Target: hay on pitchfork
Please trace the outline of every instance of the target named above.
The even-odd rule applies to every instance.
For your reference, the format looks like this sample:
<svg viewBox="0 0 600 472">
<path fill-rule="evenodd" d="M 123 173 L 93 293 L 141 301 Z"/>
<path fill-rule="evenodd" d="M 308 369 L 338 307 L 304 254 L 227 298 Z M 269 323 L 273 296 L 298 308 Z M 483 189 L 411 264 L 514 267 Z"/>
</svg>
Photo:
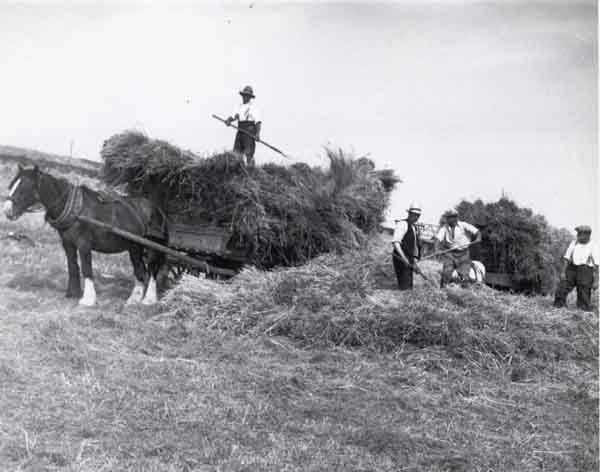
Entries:
<svg viewBox="0 0 600 472">
<path fill-rule="evenodd" d="M 303 163 L 285 166 L 270 163 L 252 168 L 245 167 L 242 155 L 230 151 L 203 157 L 182 150 L 164 141 L 153 140 L 138 132 L 125 132 L 112 137 L 105 142 L 101 152 L 104 161 L 103 180 L 110 185 L 126 185 L 130 194 L 148 196 L 161 203 L 169 214 L 193 214 L 192 221 L 205 222 L 229 228 L 232 234 L 228 247 L 245 253 L 249 261 L 262 268 L 284 265 L 295 265 L 323 253 L 360 247 L 383 220 L 391 192 L 400 180 L 391 170 L 375 170 L 373 162 L 365 158 L 354 160 L 352 156 L 341 150 L 326 149 L 330 168 L 311 167 Z"/>
</svg>

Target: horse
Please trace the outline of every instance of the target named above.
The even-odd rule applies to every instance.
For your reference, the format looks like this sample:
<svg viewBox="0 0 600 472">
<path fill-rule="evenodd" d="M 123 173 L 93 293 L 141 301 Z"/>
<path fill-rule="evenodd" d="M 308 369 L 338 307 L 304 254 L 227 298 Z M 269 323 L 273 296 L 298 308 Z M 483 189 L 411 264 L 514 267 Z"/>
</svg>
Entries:
<svg viewBox="0 0 600 472">
<path fill-rule="evenodd" d="M 166 262 L 165 254 L 149 249 L 145 255 L 143 246 L 114 234 L 109 231 L 79 220 L 78 216 L 86 216 L 134 234 L 166 244 L 168 233 L 166 218 L 160 208 L 148 199 L 116 196 L 108 198 L 85 186 L 75 186 L 65 179 L 56 177 L 39 169 L 37 165 L 32 168 L 24 168 L 19 164 L 17 173 L 9 185 L 8 196 L 2 207 L 8 220 L 16 220 L 35 204 L 41 204 L 46 210 L 45 219 L 59 234 L 67 258 L 68 276 L 67 298 L 78 298 L 81 306 L 93 306 L 96 302 L 96 293 L 93 280 L 92 261 L 92 251 L 115 254 L 128 251 L 135 277 L 134 286 L 126 304 L 141 303 L 147 305 L 157 303 L 156 275 Z M 82 294 L 78 254 L 84 281 Z M 146 254 L 148 263 L 143 260 Z"/>
<path fill-rule="evenodd" d="M 453 272 L 451 276 L 451 282 L 467 282 L 481 284 L 485 281 L 486 269 L 484 265 L 479 261 L 472 261 L 467 280 L 461 280 L 460 274 L 455 270 Z"/>
</svg>

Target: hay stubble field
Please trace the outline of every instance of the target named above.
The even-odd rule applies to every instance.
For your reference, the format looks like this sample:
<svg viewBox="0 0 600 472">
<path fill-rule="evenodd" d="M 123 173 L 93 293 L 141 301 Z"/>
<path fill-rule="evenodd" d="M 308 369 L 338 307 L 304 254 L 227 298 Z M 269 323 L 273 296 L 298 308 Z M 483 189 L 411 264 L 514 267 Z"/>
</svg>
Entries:
<svg viewBox="0 0 600 472">
<path fill-rule="evenodd" d="M 124 307 L 133 282 L 127 256 L 96 256 L 94 260 L 99 306 L 85 309 L 64 298 L 67 265 L 56 235 L 37 213 L 12 223 L 0 218 L 0 236 L 12 231 L 29 235 L 36 246 L 4 238 L 0 260 L 0 470 L 13 471 L 525 471 L 589 471 L 598 469 L 598 317 L 573 310 L 553 310 L 549 298 L 531 298 L 495 293 L 486 288 L 435 290 L 420 284 L 411 295 L 389 290 L 390 268 L 348 271 L 348 261 L 325 257 L 304 268 L 270 274 L 247 271 L 231 284 L 186 278 L 160 307 Z M 2 167 L 2 187 L 13 166 Z M 389 279 L 372 288 L 368 278 Z M 438 268 L 432 264 L 427 268 L 433 275 Z"/>
</svg>

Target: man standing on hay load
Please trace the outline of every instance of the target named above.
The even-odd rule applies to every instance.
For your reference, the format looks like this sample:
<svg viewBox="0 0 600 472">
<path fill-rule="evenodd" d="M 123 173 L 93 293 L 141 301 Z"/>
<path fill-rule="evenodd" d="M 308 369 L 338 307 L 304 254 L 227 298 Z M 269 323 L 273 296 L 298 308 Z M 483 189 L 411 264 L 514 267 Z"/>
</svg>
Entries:
<svg viewBox="0 0 600 472">
<path fill-rule="evenodd" d="M 560 276 L 560 282 L 556 292 L 554 306 L 557 307 L 565 307 L 568 294 L 575 288 L 577 289 L 577 307 L 585 311 L 592 311 L 591 296 L 592 288 L 598 289 L 598 269 L 600 262 L 600 257 L 597 249 L 590 240 L 592 230 L 590 226 L 585 225 L 576 227 L 577 236 L 576 240 L 572 241 L 564 254 L 563 259 Z"/>
<path fill-rule="evenodd" d="M 256 144 L 255 140 L 260 140 L 261 122 L 258 110 L 253 101 L 255 97 L 251 86 L 246 86 L 243 90 L 239 92 L 242 97 L 242 104 L 234 111 L 232 115 L 225 120 L 228 127 L 233 121 L 237 120 L 239 129 L 236 135 L 233 150 L 246 156 L 248 166 L 253 168 L 255 164 L 254 157 Z"/>
<path fill-rule="evenodd" d="M 420 259 L 421 251 L 421 246 L 419 234 L 416 224 L 421 214 L 421 210 L 418 206 L 411 204 L 408 210 L 407 218 L 402 220 L 395 220 L 396 224 L 394 231 L 392 242 L 393 248 L 392 260 L 398 283 L 399 290 L 411 290 L 413 287 L 413 271 L 421 272 L 417 265 L 416 267 L 415 261 Z"/>
<path fill-rule="evenodd" d="M 453 271 L 456 270 L 462 281 L 469 281 L 469 272 L 471 268 L 471 260 L 468 247 L 481 241 L 481 234 L 478 229 L 469 223 L 458 220 L 458 213 L 454 208 L 444 213 L 445 223 L 441 227 L 436 236 L 436 252 L 441 249 L 443 251 L 447 251 L 443 257 L 443 264 L 440 287 L 443 288 L 451 279 Z"/>
</svg>

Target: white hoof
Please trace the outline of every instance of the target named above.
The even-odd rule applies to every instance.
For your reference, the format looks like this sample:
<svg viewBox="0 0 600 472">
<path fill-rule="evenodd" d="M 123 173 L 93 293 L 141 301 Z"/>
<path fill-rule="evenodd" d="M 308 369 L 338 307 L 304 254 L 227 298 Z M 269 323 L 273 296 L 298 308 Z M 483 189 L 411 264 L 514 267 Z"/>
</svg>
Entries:
<svg viewBox="0 0 600 472">
<path fill-rule="evenodd" d="M 157 295 L 156 281 L 152 275 L 150 277 L 146 291 L 146 293 L 142 301 L 142 305 L 152 305 L 156 304 L 158 300 Z"/>
<path fill-rule="evenodd" d="M 96 305 L 96 294 L 94 284 L 91 279 L 86 278 L 84 281 L 84 292 L 83 297 L 79 301 L 79 305 L 88 307 Z"/>
<path fill-rule="evenodd" d="M 130 296 L 127 300 L 125 305 L 131 305 L 140 303 L 142 301 L 144 293 L 144 288 L 143 283 L 136 281 L 133 289 Z"/>
</svg>

